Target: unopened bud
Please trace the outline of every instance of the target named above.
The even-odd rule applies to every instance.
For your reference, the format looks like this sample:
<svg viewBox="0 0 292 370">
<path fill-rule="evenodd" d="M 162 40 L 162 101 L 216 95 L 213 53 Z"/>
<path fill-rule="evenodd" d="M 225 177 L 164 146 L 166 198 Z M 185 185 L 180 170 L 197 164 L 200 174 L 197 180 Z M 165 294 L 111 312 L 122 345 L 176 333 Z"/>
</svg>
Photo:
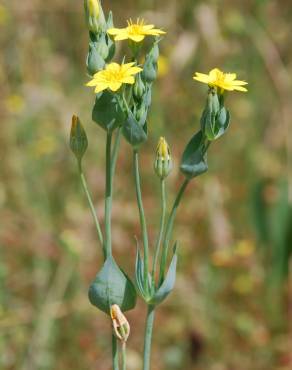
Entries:
<svg viewBox="0 0 292 370">
<path fill-rule="evenodd" d="M 88 141 L 86 133 L 78 117 L 74 115 L 73 115 L 72 119 L 72 123 L 70 135 L 70 147 L 72 151 L 76 157 L 79 163 L 81 162 L 82 158 L 86 151 L 88 146 Z"/>
<path fill-rule="evenodd" d="M 158 66 L 157 64 L 159 56 L 159 49 L 158 42 L 155 42 L 151 50 L 150 51 L 146 56 L 145 62 L 143 70 L 143 76 L 145 80 L 149 83 L 151 83 L 157 78 L 157 74 Z"/>
<path fill-rule="evenodd" d="M 99 71 L 103 69 L 105 65 L 105 61 L 100 54 L 94 44 L 92 44 L 89 46 L 89 50 L 86 63 L 87 65 L 87 69 L 88 73 L 92 76 Z"/>
<path fill-rule="evenodd" d="M 92 33 L 97 34 L 100 30 L 104 28 L 105 24 L 105 20 L 102 8 L 99 0 L 84 0 L 84 4 L 86 20 L 88 27 L 89 31 L 94 32 Z"/>
<path fill-rule="evenodd" d="M 114 304 L 115 305 L 112 305 L 110 309 L 110 313 L 112 321 L 113 328 L 115 336 L 123 342 L 125 343 L 127 340 L 129 336 L 130 332 L 130 326 L 125 316 L 118 305 Z"/>
<path fill-rule="evenodd" d="M 156 157 L 154 165 L 154 168 L 157 175 L 161 179 L 163 179 L 167 177 L 171 171 L 173 167 L 172 157 L 171 156 L 169 147 L 164 137 L 161 137 L 159 140 L 156 152 Z"/>
<path fill-rule="evenodd" d="M 142 80 L 141 75 L 141 73 L 140 73 L 136 76 L 135 83 L 133 89 L 134 96 L 138 99 L 140 99 L 142 98 L 144 94 L 146 89 L 145 85 Z"/>
</svg>

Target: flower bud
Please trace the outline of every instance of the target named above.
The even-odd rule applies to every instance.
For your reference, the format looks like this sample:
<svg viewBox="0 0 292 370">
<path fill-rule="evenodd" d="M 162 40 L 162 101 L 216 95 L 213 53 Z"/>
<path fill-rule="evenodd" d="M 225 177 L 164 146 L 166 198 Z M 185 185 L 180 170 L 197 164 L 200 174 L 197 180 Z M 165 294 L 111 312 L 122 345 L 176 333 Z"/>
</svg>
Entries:
<svg viewBox="0 0 292 370">
<path fill-rule="evenodd" d="M 173 164 L 171 156 L 169 147 L 164 137 L 160 137 L 157 148 L 156 153 L 156 157 L 154 165 L 154 168 L 155 172 L 160 179 L 163 179 L 167 177 L 171 171 L 173 167 Z"/>
<path fill-rule="evenodd" d="M 85 14 L 87 24 L 89 31 L 97 35 L 99 31 L 105 27 L 105 20 L 102 8 L 99 0 L 84 0 L 84 4 Z"/>
<path fill-rule="evenodd" d="M 136 76 L 135 83 L 133 89 L 134 96 L 138 99 L 140 99 L 142 98 L 144 94 L 146 89 L 145 85 L 142 80 L 141 75 L 141 73 L 140 73 Z"/>
<path fill-rule="evenodd" d="M 72 123 L 70 135 L 70 148 L 76 157 L 79 163 L 81 163 L 82 158 L 86 151 L 88 146 L 88 141 L 86 133 L 79 119 L 80 118 L 74 115 L 73 115 L 72 119 Z"/>
<path fill-rule="evenodd" d="M 112 321 L 113 328 L 115 336 L 123 342 L 125 343 L 127 340 L 129 336 L 130 332 L 130 326 L 125 316 L 122 312 L 120 308 L 117 304 L 115 304 L 111 306 L 110 310 L 110 314 Z"/>
<path fill-rule="evenodd" d="M 157 64 L 159 56 L 159 49 L 158 42 L 155 42 L 152 48 L 148 54 L 146 56 L 145 62 L 143 70 L 143 76 L 146 81 L 146 82 L 151 83 L 157 78 L 157 74 L 158 66 Z"/>
<path fill-rule="evenodd" d="M 220 104 L 218 96 L 216 90 L 211 88 L 208 93 L 208 95 L 205 109 L 204 110 L 201 119 L 201 128 L 203 132 L 209 140 L 213 141 L 216 137 L 216 123 L 217 117 L 220 111 Z"/>
<path fill-rule="evenodd" d="M 95 46 L 94 42 L 93 44 L 92 42 L 89 47 L 89 50 L 86 63 L 88 73 L 92 76 L 99 71 L 103 69 L 105 65 L 105 61 L 100 54 Z"/>
</svg>

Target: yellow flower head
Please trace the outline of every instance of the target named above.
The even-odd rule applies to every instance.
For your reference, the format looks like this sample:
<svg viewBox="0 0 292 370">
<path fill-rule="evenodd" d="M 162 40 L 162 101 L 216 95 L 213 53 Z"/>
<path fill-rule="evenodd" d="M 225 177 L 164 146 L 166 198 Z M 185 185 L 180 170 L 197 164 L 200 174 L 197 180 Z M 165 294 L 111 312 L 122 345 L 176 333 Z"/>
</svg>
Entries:
<svg viewBox="0 0 292 370">
<path fill-rule="evenodd" d="M 166 141 L 164 137 L 160 137 L 157 147 L 156 153 L 158 157 L 159 157 L 163 160 L 166 161 L 170 159 L 170 150 L 167 142 Z"/>
<path fill-rule="evenodd" d="M 112 91 L 116 92 L 123 84 L 134 84 L 135 80 L 134 75 L 142 71 L 142 68 L 134 66 L 135 62 L 123 64 L 120 65 L 116 63 L 111 63 L 107 65 L 105 69 L 94 74 L 93 79 L 86 84 L 86 86 L 95 86 L 95 93 L 98 93 L 108 88 Z"/>
<path fill-rule="evenodd" d="M 245 92 L 248 90 L 243 86 L 248 84 L 248 83 L 244 81 L 236 80 L 237 75 L 234 73 L 225 73 L 218 69 L 219 68 L 214 68 L 208 73 L 210 74 L 205 74 L 196 72 L 195 77 L 194 75 L 193 79 L 203 83 L 205 83 L 212 87 L 217 87 L 221 89 L 222 91 L 220 92 L 224 92 L 224 90 L 233 91 L 233 90 Z"/>
<path fill-rule="evenodd" d="M 132 20 L 128 21 L 127 22 L 128 26 L 124 28 L 111 28 L 107 30 L 108 34 L 114 36 L 115 41 L 117 41 L 129 39 L 137 43 L 143 41 L 145 37 L 150 35 L 154 36 L 158 36 L 167 33 L 159 29 L 153 28 L 156 26 L 152 25 L 147 25 L 145 24 L 143 19 L 141 20 L 137 19 L 137 23 L 133 23 Z"/>
</svg>

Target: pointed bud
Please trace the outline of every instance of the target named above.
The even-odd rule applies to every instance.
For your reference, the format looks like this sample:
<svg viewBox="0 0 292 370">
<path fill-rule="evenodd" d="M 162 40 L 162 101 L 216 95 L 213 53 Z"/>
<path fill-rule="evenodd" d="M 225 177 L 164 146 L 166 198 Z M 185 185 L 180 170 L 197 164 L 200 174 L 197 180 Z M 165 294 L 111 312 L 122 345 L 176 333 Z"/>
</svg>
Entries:
<svg viewBox="0 0 292 370">
<path fill-rule="evenodd" d="M 157 148 L 156 153 L 156 157 L 154 165 L 154 168 L 155 172 L 160 179 L 163 179 L 167 177 L 171 171 L 173 167 L 172 157 L 171 156 L 169 147 L 164 137 L 160 137 Z"/>
<path fill-rule="evenodd" d="M 110 309 L 110 313 L 112 321 L 113 329 L 115 336 L 123 342 L 125 343 L 127 340 L 129 336 L 130 332 L 130 326 L 125 316 L 118 305 L 114 304 L 115 305 L 112 305 Z"/>
<path fill-rule="evenodd" d="M 105 19 L 103 11 L 99 0 L 84 0 L 84 4 L 85 14 L 87 24 L 89 31 L 97 35 L 100 30 L 105 28 Z"/>
<path fill-rule="evenodd" d="M 73 115 L 72 119 L 72 123 L 70 135 L 70 148 L 76 157 L 79 163 L 81 163 L 82 158 L 86 151 L 88 146 L 88 141 L 86 133 L 79 119 L 80 118 L 74 115 Z"/>
<path fill-rule="evenodd" d="M 146 56 L 146 57 L 142 74 L 143 74 L 143 78 L 147 81 L 145 82 L 151 83 L 157 78 L 158 64 L 157 64 L 159 56 L 159 49 L 158 42 L 155 42 L 149 53 Z"/>
<path fill-rule="evenodd" d="M 140 73 L 136 76 L 135 83 L 133 89 L 134 96 L 138 99 L 141 99 L 143 96 L 146 89 L 145 85 L 142 80 L 141 75 L 141 73 Z"/>
<path fill-rule="evenodd" d="M 95 43 L 91 43 L 89 47 L 89 50 L 86 63 L 88 73 L 92 76 L 99 71 L 103 69 L 105 65 L 105 61 L 101 56 L 94 44 Z"/>
</svg>

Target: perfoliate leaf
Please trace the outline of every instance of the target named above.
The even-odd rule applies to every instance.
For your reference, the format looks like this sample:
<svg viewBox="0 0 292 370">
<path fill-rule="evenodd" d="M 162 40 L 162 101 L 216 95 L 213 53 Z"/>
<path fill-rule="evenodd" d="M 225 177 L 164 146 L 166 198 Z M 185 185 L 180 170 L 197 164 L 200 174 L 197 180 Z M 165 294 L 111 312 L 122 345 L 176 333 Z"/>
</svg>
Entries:
<svg viewBox="0 0 292 370">
<path fill-rule="evenodd" d="M 145 122 L 145 118 L 144 114 L 139 123 L 136 119 L 133 114 L 129 109 L 128 111 L 128 116 L 123 126 L 123 134 L 126 140 L 135 148 L 139 147 L 139 146 L 147 140 L 147 123 Z M 144 121 L 144 125 L 140 123 L 140 122 Z"/>
<path fill-rule="evenodd" d="M 113 304 L 117 304 L 123 312 L 134 308 L 136 303 L 136 293 L 134 285 L 126 275 L 118 266 L 112 257 L 108 257 L 99 273 L 97 274 L 95 279 L 90 286 L 88 294 L 90 302 L 102 311 L 108 314 L 110 313 L 110 308 Z"/>
<path fill-rule="evenodd" d="M 158 305 L 159 304 L 166 299 L 166 298 L 170 293 L 173 290 L 175 282 L 176 276 L 177 256 L 176 251 L 174 251 L 174 255 L 173 256 L 170 264 L 169 269 L 163 282 L 154 295 L 149 303 L 154 305 Z M 176 244 L 174 249 L 176 250 Z"/>
<path fill-rule="evenodd" d="M 108 91 L 104 91 L 100 97 L 98 95 L 96 98 L 92 113 L 92 119 L 105 130 L 110 131 L 114 130 L 117 127 L 123 124 L 125 120 L 125 115 L 117 101 L 116 97 L 112 93 Z"/>
<path fill-rule="evenodd" d="M 191 179 L 202 174 L 208 170 L 207 162 L 205 156 L 205 140 L 202 131 L 200 131 L 194 135 L 186 147 L 184 152 L 182 158 L 180 169 L 185 176 L 189 179 Z"/>
</svg>

